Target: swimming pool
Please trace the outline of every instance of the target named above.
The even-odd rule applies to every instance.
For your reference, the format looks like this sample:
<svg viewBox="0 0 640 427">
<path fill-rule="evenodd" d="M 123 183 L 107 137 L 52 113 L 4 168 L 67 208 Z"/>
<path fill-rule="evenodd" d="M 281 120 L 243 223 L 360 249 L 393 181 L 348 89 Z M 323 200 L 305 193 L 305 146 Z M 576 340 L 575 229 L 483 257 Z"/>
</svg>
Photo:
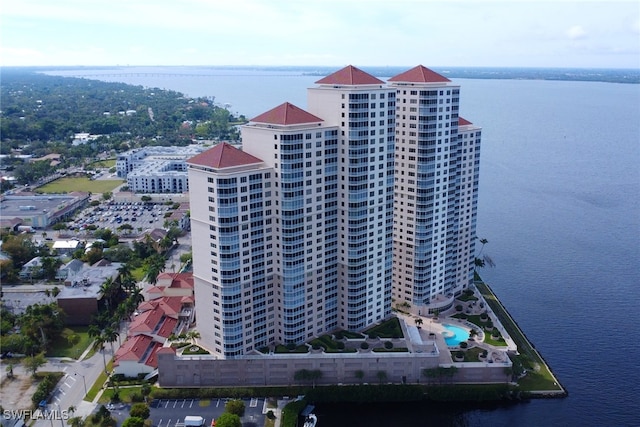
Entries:
<svg viewBox="0 0 640 427">
<path fill-rule="evenodd" d="M 458 346 L 460 343 L 469 339 L 469 331 L 463 328 L 456 326 L 448 324 L 443 324 L 443 327 L 447 330 L 443 332 L 447 346 L 453 347 L 454 346 Z"/>
</svg>

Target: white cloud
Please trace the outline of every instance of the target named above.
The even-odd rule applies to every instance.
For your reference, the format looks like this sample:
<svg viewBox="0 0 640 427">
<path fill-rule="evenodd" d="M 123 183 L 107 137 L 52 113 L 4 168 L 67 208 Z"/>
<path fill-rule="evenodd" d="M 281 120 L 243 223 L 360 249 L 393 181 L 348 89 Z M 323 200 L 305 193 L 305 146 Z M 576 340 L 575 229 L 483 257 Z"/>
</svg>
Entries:
<svg viewBox="0 0 640 427">
<path fill-rule="evenodd" d="M 573 40 L 577 40 L 586 38 L 587 34 L 583 27 L 579 25 L 575 25 L 571 27 L 566 31 L 566 34 L 569 38 Z"/>
</svg>

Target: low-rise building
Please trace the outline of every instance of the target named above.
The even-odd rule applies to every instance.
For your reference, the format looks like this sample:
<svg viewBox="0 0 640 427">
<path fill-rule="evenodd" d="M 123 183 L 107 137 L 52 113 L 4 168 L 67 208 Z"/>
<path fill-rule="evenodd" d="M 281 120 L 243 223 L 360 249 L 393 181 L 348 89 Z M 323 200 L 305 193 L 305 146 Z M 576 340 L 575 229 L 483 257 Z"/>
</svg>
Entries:
<svg viewBox="0 0 640 427">
<path fill-rule="evenodd" d="M 72 268 L 67 269 L 64 288 L 60 292 L 57 297 L 57 303 L 64 311 L 66 315 L 65 319 L 65 323 L 69 325 L 89 325 L 94 315 L 98 312 L 99 306 L 99 302 L 102 297 L 100 289 L 101 285 L 108 279 L 116 280 L 119 274 L 118 270 L 122 265 L 122 263 L 111 263 L 105 260 L 102 260 L 91 266 L 84 264 L 80 270 L 75 266 Z"/>
<path fill-rule="evenodd" d="M 198 145 L 191 145 L 184 147 L 169 147 L 151 146 L 127 151 L 118 155 L 116 162 L 117 175 L 122 178 L 126 178 L 130 191 L 137 193 L 173 193 L 178 194 L 188 191 L 188 185 L 186 161 L 187 159 L 204 151 L 205 147 Z"/>
</svg>

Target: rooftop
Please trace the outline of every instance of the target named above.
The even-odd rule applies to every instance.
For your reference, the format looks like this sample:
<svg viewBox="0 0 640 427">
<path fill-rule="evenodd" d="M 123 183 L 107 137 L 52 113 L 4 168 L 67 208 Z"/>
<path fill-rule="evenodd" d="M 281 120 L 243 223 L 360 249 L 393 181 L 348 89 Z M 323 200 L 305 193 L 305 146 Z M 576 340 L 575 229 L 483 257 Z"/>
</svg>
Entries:
<svg viewBox="0 0 640 427">
<path fill-rule="evenodd" d="M 391 82 L 424 83 L 439 83 L 450 82 L 449 79 L 421 65 L 419 65 L 407 71 L 390 78 L 388 81 Z"/>
<path fill-rule="evenodd" d="M 384 82 L 373 76 L 351 65 L 349 65 L 315 82 L 316 84 L 339 85 L 377 85 L 384 84 Z"/>
<path fill-rule="evenodd" d="M 197 165 L 205 166 L 217 169 L 238 166 L 262 163 L 262 160 L 238 149 L 227 143 L 223 142 L 206 151 L 187 160 L 187 163 Z"/>
<path fill-rule="evenodd" d="M 276 125 L 292 125 L 323 122 L 324 120 L 290 103 L 286 102 L 250 120 L 252 122 Z"/>
</svg>

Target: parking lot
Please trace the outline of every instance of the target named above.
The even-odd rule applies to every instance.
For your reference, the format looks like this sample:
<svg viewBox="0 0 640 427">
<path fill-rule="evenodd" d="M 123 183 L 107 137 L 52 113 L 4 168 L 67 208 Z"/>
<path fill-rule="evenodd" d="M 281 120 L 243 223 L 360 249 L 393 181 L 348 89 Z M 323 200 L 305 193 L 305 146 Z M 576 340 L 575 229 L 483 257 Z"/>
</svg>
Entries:
<svg viewBox="0 0 640 427">
<path fill-rule="evenodd" d="M 165 214 L 172 212 L 172 206 L 161 204 L 147 204 L 140 202 L 112 202 L 104 202 L 99 206 L 87 208 L 76 216 L 75 220 L 68 224 L 70 230 L 81 232 L 91 225 L 101 228 L 111 229 L 115 233 L 120 235 L 123 233 L 117 229 L 127 224 L 131 227 L 131 235 L 138 235 L 141 231 L 152 228 L 162 228 L 165 221 Z"/>
<path fill-rule="evenodd" d="M 153 400 L 150 405 L 150 417 L 153 427 L 179 427 L 183 426 L 185 417 L 191 415 L 202 416 L 205 420 L 205 427 L 211 426 L 212 421 L 220 416 L 225 410 L 225 402 L 231 399 L 164 399 L 160 400 Z M 243 427 L 261 427 L 265 424 L 267 408 L 266 410 L 266 398 L 252 398 L 250 399 L 242 399 L 245 404 L 245 414 L 241 419 Z M 113 408 L 112 414 L 118 421 L 119 426 L 128 416 L 130 406 L 126 405 Z"/>
</svg>

